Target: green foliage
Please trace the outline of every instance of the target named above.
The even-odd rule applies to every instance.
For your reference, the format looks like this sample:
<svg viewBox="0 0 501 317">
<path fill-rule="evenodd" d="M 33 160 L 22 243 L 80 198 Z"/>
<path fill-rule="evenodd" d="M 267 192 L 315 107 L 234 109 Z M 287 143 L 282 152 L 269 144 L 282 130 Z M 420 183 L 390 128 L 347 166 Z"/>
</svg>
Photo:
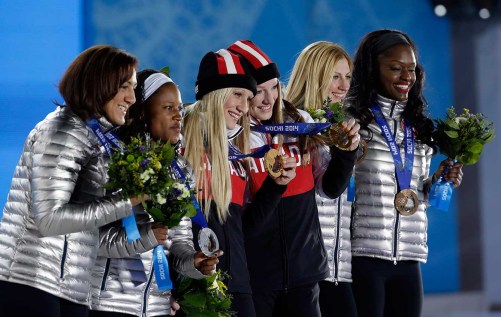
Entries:
<svg viewBox="0 0 501 317">
<path fill-rule="evenodd" d="M 472 114 L 468 109 L 464 109 L 461 115 L 456 114 L 453 107 L 449 107 L 447 112 L 445 120 L 439 119 L 434 120 L 436 126 L 433 133 L 433 137 L 441 153 L 466 165 L 473 165 L 478 161 L 483 150 L 484 145 L 490 142 L 494 139 L 494 132 L 493 123 L 488 121 L 484 115 L 480 113 L 476 114 Z"/>
<path fill-rule="evenodd" d="M 346 112 L 345 108 L 342 103 L 338 102 L 332 103 L 330 98 L 327 98 L 323 103 L 321 108 L 316 110 L 311 106 L 307 111 L 316 123 L 322 123 L 328 123 L 327 122 L 340 124 L 345 120 L 346 116 Z M 321 133 L 328 133 L 329 130 L 325 130 Z"/>
<path fill-rule="evenodd" d="M 205 317 L 209 316 L 220 317 L 230 317 L 235 315 L 230 309 L 232 296 L 227 292 L 227 287 L 222 280 L 229 277 L 227 275 L 218 270 L 216 273 L 203 279 L 197 280 L 182 276 L 177 282 L 176 288 L 179 302 L 182 311 L 189 317 Z"/>
<path fill-rule="evenodd" d="M 126 198 L 148 195 L 151 199 L 142 204 L 155 221 L 161 222 L 170 227 L 177 226 L 184 216 L 190 217 L 195 215 L 196 211 L 191 200 L 192 193 L 182 181 L 175 178 L 170 166 L 175 156 L 175 149 L 169 142 L 153 142 L 147 134 L 144 139 L 133 137 L 129 143 L 124 145 L 122 150 L 117 150 L 112 154 L 108 172 L 109 180 L 106 187 L 112 189 L 121 189 Z"/>
</svg>

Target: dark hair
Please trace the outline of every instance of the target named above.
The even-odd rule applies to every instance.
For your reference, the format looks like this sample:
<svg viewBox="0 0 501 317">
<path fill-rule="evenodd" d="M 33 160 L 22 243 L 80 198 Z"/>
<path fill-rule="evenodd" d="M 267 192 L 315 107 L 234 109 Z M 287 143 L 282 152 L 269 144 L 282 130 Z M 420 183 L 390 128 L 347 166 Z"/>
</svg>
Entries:
<svg viewBox="0 0 501 317">
<path fill-rule="evenodd" d="M 410 46 L 413 51 L 417 60 L 417 48 L 415 44 L 408 35 L 400 31 L 383 29 L 371 32 L 365 35 L 360 44 L 356 52 L 354 60 L 354 69 L 352 76 L 351 86 L 347 96 L 347 101 L 350 106 L 349 111 L 359 120 L 361 127 L 367 127 L 368 124 L 373 121 L 373 116 L 370 110 L 371 103 L 375 101 L 377 97 L 377 90 L 379 79 L 379 65 L 378 56 L 386 51 L 393 46 L 401 44 Z M 426 101 L 423 95 L 423 88 L 425 76 L 424 70 L 418 62 L 415 69 L 416 80 L 409 93 L 407 104 L 403 113 L 404 117 L 410 120 L 413 124 L 417 135 L 416 138 L 429 145 L 433 146 L 431 135 L 433 128 L 433 123 L 425 114 L 427 107 Z"/>
<path fill-rule="evenodd" d="M 84 120 L 86 120 L 93 116 L 99 117 L 104 115 L 104 107 L 117 93 L 121 85 L 130 79 L 137 65 L 137 60 L 134 56 L 123 50 L 112 46 L 104 45 L 98 45 L 89 48 L 80 54 L 70 65 L 63 76 L 59 84 L 59 91 L 67 106 L 72 109 L 74 113 Z"/>
</svg>

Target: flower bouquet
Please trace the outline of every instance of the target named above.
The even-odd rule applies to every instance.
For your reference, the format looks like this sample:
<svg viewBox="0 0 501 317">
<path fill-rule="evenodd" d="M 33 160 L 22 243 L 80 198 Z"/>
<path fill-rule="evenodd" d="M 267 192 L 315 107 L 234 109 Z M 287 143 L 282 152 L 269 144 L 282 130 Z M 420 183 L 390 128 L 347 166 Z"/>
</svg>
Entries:
<svg viewBox="0 0 501 317">
<path fill-rule="evenodd" d="M 232 296 L 227 291 L 227 287 L 222 280 L 229 277 L 219 270 L 215 274 L 200 280 L 192 279 L 184 276 L 180 276 L 176 289 L 176 296 L 182 311 L 187 317 L 227 317 L 234 316 L 234 312 L 230 310 Z"/>
<path fill-rule="evenodd" d="M 438 147 L 440 152 L 450 158 L 455 162 L 459 162 L 465 165 L 473 165 L 478 161 L 485 145 L 494 139 L 494 132 L 493 123 L 488 121 L 482 113 L 472 114 L 469 110 L 465 108 L 462 114 L 456 114 L 454 108 L 450 107 L 447 111 L 445 120 L 439 119 L 434 120 L 436 126 L 433 132 L 433 138 L 435 143 Z M 430 204 L 439 209 L 448 210 L 450 199 L 452 195 L 452 183 L 444 180 L 446 174 L 448 169 L 446 168 L 439 179 L 433 184 L 430 195 Z"/>
<path fill-rule="evenodd" d="M 315 109 L 311 106 L 308 110 L 308 112 L 316 123 L 332 123 L 330 130 L 325 130 L 321 133 L 326 139 L 338 147 L 343 149 L 348 148 L 351 144 L 351 140 L 344 129 L 341 124 L 345 120 L 346 116 L 346 111 L 342 103 L 338 102 L 332 103 L 330 98 L 327 98 L 323 103 L 321 109 Z"/>
<path fill-rule="evenodd" d="M 465 165 L 473 165 L 478 161 L 483 150 L 484 145 L 490 142 L 494 139 L 494 134 L 493 123 L 488 121 L 484 115 L 480 113 L 476 114 L 472 114 L 468 109 L 464 109 L 461 115 L 456 114 L 452 106 L 447 111 L 445 120 L 435 119 L 436 127 L 433 136 L 434 140 L 439 148 L 440 152 L 448 157 Z"/>
<path fill-rule="evenodd" d="M 175 178 L 171 166 L 173 160 L 175 156 L 175 148 L 169 143 L 153 142 L 147 134 L 144 139 L 132 137 L 130 142 L 121 149 L 116 151 L 112 154 L 108 172 L 110 178 L 106 188 L 121 188 L 125 198 L 147 195 L 151 198 L 142 205 L 155 222 L 160 222 L 169 227 L 177 226 L 184 216 L 191 217 L 196 214 L 196 210 L 192 203 L 191 197 L 193 193 L 182 180 Z"/>
</svg>

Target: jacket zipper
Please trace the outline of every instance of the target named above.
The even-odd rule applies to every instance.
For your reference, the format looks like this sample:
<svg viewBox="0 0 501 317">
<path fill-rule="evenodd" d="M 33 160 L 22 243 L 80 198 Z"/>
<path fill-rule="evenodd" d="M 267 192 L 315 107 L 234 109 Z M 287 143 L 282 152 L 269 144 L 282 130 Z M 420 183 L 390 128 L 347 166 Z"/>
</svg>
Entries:
<svg viewBox="0 0 501 317">
<path fill-rule="evenodd" d="M 154 268 L 153 261 L 152 259 L 150 270 L 150 275 L 147 282 L 143 296 L 143 302 L 142 315 L 145 316 L 146 316 L 147 306 L 147 299 L 149 291 L 150 286 L 152 281 L 152 278 L 154 274 Z"/>
<path fill-rule="evenodd" d="M 280 234 L 283 253 L 282 252 L 283 260 L 283 271 L 284 269 L 283 276 L 284 289 L 286 293 L 287 292 L 288 286 L 288 273 L 289 275 L 288 268 L 288 267 L 287 245 L 285 239 L 284 226 L 283 205 L 282 201 L 280 202 L 279 217 L 279 230 Z"/>
<path fill-rule="evenodd" d="M 67 253 L 68 242 L 67 241 L 67 237 L 65 234 L 64 239 L 63 250 L 60 269 L 60 278 L 63 278 L 64 276 L 64 270 Z"/>
<path fill-rule="evenodd" d="M 101 285 L 101 290 L 105 290 L 106 285 L 107 275 L 109 274 L 109 270 L 110 264 L 111 259 L 108 258 L 106 261 L 105 269 L 104 272 Z"/>
<path fill-rule="evenodd" d="M 398 238 L 398 232 L 400 215 L 398 211 L 396 211 L 396 218 L 394 228 L 393 252 L 393 261 L 394 265 L 397 265 L 397 258 Z M 394 124 L 394 128 L 393 135 L 396 139 L 397 124 L 396 120 L 392 119 Z M 396 101 L 391 103 L 393 104 L 392 105 L 390 113 L 390 118 L 392 118 L 394 109 L 396 105 Z M 398 180 L 397 182 L 397 192 L 399 191 Z M 396 169 L 395 172 L 395 176 L 397 177 L 396 173 Z"/>
<path fill-rule="evenodd" d="M 338 274 L 339 270 L 340 254 L 339 246 L 340 234 L 339 229 L 340 231 L 340 224 L 341 214 L 340 216 L 341 208 L 341 195 L 338 199 L 337 223 L 336 228 L 337 228 L 336 235 L 336 240 L 334 252 L 335 260 L 335 265 L 334 280 L 336 285 L 338 285 Z"/>
</svg>

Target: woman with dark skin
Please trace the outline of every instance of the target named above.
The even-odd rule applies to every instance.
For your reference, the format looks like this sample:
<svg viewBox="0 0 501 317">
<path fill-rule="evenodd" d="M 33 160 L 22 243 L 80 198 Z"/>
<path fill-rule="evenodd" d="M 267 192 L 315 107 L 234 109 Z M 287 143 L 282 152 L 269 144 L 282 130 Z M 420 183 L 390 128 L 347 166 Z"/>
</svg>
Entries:
<svg viewBox="0 0 501 317">
<path fill-rule="evenodd" d="M 420 263 L 426 262 L 428 253 L 427 242 L 427 220 L 426 209 L 431 185 L 442 173 L 447 165 L 446 180 L 452 181 L 457 188 L 462 180 L 462 165 L 448 160 L 442 162 L 433 175 L 428 174 L 433 150 L 431 135 L 433 128 L 432 121 L 425 115 L 426 105 L 423 95 L 424 72 L 417 59 L 417 50 L 415 44 L 404 32 L 390 30 L 378 30 L 368 34 L 363 38 L 355 56 L 352 82 L 347 98 L 351 113 L 361 125 L 360 135 L 368 142 L 367 156 L 355 167 L 355 180 L 356 192 L 352 220 L 352 264 L 353 288 L 359 316 L 420 316 L 423 293 Z"/>
</svg>

